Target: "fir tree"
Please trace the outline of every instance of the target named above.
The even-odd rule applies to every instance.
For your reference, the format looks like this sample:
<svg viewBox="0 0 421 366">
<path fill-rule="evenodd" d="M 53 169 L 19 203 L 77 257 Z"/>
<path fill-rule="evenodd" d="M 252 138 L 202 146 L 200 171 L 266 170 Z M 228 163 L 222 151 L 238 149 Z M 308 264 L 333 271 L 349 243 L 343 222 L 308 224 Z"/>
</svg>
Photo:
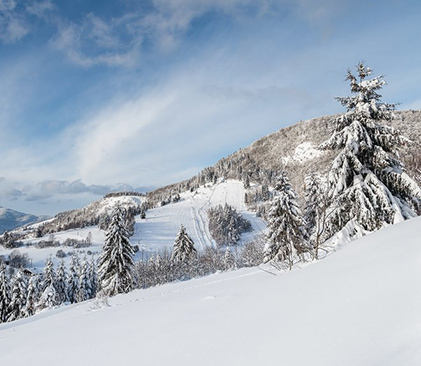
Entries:
<svg viewBox="0 0 421 366">
<path fill-rule="evenodd" d="M 36 311 L 36 306 L 39 301 L 40 295 L 39 286 L 40 288 L 40 282 L 39 275 L 32 275 L 29 279 L 28 283 L 26 304 L 24 310 L 23 309 L 24 315 L 25 317 L 32 316 Z"/>
<path fill-rule="evenodd" d="M 12 281 L 11 300 L 9 306 L 9 310 L 8 321 L 16 320 L 25 316 L 24 310 L 26 305 L 27 297 L 27 281 L 25 275 L 19 269 L 13 277 Z"/>
<path fill-rule="evenodd" d="M 67 282 L 68 276 L 65 265 L 64 260 L 62 259 L 59 266 L 57 270 L 56 280 L 56 284 L 57 294 L 59 298 L 60 303 L 65 303 L 69 301 L 68 296 L 68 286 Z"/>
<path fill-rule="evenodd" d="M 99 271 L 99 283 L 102 291 L 107 295 L 112 296 L 121 293 L 129 292 L 133 287 L 133 271 L 134 265 L 133 258 L 134 252 L 128 238 L 128 234 L 125 226 L 123 209 L 117 206 L 112 214 L 111 221 L 107 232 L 103 250 L 99 258 L 98 273 Z"/>
<path fill-rule="evenodd" d="M 92 284 L 90 275 L 90 271 L 89 262 L 88 263 L 86 256 L 82 262 L 79 278 L 79 285 L 77 297 L 78 302 L 81 302 L 86 300 L 92 297 Z"/>
<path fill-rule="evenodd" d="M 6 273 L 6 266 L 4 262 L 0 261 L 0 323 L 7 321 L 9 315 L 10 295 L 10 283 L 9 278 Z"/>
<path fill-rule="evenodd" d="M 90 273 L 91 285 L 91 296 L 94 297 L 96 296 L 98 285 L 97 273 L 97 269 L 96 260 L 92 257 L 90 264 L 90 268 L 89 269 Z"/>
<path fill-rule="evenodd" d="M 77 301 L 77 295 L 79 287 L 79 277 L 80 267 L 79 258 L 77 254 L 78 253 L 73 253 L 70 263 L 69 267 L 69 271 L 67 283 L 67 293 L 68 301 L 71 303 L 76 303 Z"/>
<path fill-rule="evenodd" d="M 312 172 L 304 179 L 305 187 L 305 209 L 304 220 L 306 224 L 306 235 L 314 251 L 314 255 L 315 259 L 318 259 L 318 255 L 319 249 L 325 229 L 326 213 L 327 204 L 326 199 L 326 184 L 323 178 L 319 174 Z"/>
<path fill-rule="evenodd" d="M 53 263 L 51 257 L 49 257 L 46 262 L 44 269 L 43 277 L 41 285 L 41 295 L 39 301 L 36 306 L 37 310 L 41 310 L 47 308 L 51 308 L 55 306 L 60 305 L 60 300 L 56 288 L 56 276 Z"/>
<path fill-rule="evenodd" d="M 183 225 L 181 225 L 180 229 L 177 235 L 173 246 L 173 250 L 171 259 L 175 262 L 185 262 L 192 258 L 196 256 L 196 250 L 194 247 L 194 243 L 187 233 Z"/>
<path fill-rule="evenodd" d="M 369 80 L 372 70 L 361 62 L 357 66 L 357 77 L 348 69 L 347 79 L 350 83 L 352 97 L 335 98 L 348 109 L 346 113 L 335 119 L 336 128 L 331 138 L 322 144 L 319 148 L 334 150 L 339 152 L 333 163 L 329 175 L 329 194 L 330 206 L 328 210 L 328 232 L 329 236 L 340 230 L 349 222 L 354 222 L 354 229 L 360 227 L 364 230 L 372 231 L 380 228 L 385 225 L 392 224 L 415 216 L 414 210 L 418 207 L 421 196 L 421 190 L 414 181 L 407 176 L 398 157 L 398 148 L 403 146 L 407 141 L 398 131 L 382 123 L 392 120 L 395 104 L 381 103 L 379 90 L 386 84 L 382 75 Z"/>
<path fill-rule="evenodd" d="M 298 257 L 309 250 L 305 243 L 304 227 L 304 223 L 296 198 L 296 194 L 291 185 L 285 172 L 281 172 L 276 183 L 273 201 L 268 214 L 268 232 L 267 236 L 268 242 L 265 249 L 265 262 L 272 261 L 286 262 L 290 270 Z"/>
</svg>

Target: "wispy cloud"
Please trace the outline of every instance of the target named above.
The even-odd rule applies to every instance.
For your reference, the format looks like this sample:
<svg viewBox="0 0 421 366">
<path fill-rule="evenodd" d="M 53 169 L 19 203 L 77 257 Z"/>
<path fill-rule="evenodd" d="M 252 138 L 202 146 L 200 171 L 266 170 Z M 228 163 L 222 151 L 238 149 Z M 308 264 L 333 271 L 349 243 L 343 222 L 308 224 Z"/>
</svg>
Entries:
<svg viewBox="0 0 421 366">
<path fill-rule="evenodd" d="M 10 44 L 18 42 L 34 30 L 33 23 L 31 17 L 45 18 L 48 12 L 54 9 L 54 7 L 50 0 L 40 1 L 1 0 L 0 1 L 0 39 L 3 43 Z"/>
</svg>

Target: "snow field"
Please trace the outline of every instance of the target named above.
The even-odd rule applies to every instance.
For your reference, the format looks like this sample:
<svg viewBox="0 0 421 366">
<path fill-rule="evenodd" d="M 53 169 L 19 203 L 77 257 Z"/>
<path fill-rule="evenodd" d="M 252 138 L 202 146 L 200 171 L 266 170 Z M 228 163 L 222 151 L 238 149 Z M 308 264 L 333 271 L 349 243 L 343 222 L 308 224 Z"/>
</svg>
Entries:
<svg viewBox="0 0 421 366">
<path fill-rule="evenodd" d="M 59 364 L 63 366 L 132 364 L 184 366 L 193 365 L 230 365 L 351 366 L 417 366 L 421 364 L 421 280 L 421 246 L 419 242 L 420 217 L 387 228 L 351 243 L 325 259 L 290 272 L 278 272 L 270 267 L 264 268 L 272 273 L 253 268 L 212 275 L 208 277 L 141 290 L 109 299 L 109 305 L 95 300 L 43 312 L 30 318 L 0 325 L 1 364 L 34 365 Z"/>
</svg>

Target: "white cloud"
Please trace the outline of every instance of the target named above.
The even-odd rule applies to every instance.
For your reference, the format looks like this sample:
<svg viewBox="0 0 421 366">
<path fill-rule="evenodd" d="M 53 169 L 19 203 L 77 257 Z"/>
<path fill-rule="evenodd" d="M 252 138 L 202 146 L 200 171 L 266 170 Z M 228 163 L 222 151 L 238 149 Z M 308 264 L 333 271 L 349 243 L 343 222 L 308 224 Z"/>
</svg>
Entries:
<svg viewBox="0 0 421 366">
<path fill-rule="evenodd" d="M 39 18 L 45 18 L 46 14 L 54 8 L 50 0 L 42 1 L 33 1 L 25 2 L 17 0 L 0 0 L 0 40 L 4 43 L 8 44 L 15 43 L 19 41 L 33 31 L 33 27 L 31 23 L 30 16 L 35 16 Z"/>
</svg>

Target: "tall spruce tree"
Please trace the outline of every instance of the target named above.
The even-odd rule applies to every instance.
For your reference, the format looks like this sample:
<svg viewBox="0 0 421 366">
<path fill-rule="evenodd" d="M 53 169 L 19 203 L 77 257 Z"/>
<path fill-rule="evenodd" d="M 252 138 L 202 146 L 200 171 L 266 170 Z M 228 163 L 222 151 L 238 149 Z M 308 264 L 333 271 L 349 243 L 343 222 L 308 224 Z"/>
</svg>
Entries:
<svg viewBox="0 0 421 366">
<path fill-rule="evenodd" d="M 283 170 L 279 175 L 275 187 L 274 197 L 268 215 L 268 229 L 267 238 L 268 242 L 265 249 L 265 262 L 272 261 L 277 261 L 286 263 L 290 270 L 295 261 L 299 259 L 304 253 L 310 251 L 306 244 L 304 226 L 305 224 L 297 202 L 296 194 L 291 185 L 285 172 Z"/>
<path fill-rule="evenodd" d="M 11 300 L 9 306 L 9 310 L 8 321 L 13 321 L 25 317 L 25 313 L 24 310 L 26 305 L 27 295 L 27 279 L 20 269 L 15 274 L 12 279 L 11 294 Z"/>
<path fill-rule="evenodd" d="M 121 293 L 129 292 L 133 287 L 134 278 L 133 275 L 134 264 L 133 259 L 134 252 L 128 238 L 128 234 L 125 225 L 125 215 L 124 211 L 121 207 L 117 206 L 112 213 L 111 221 L 108 228 L 105 241 L 102 252 L 99 258 L 98 270 L 99 274 L 99 284 L 102 292 L 108 296 L 112 296 Z"/>
<path fill-rule="evenodd" d="M 10 298 L 10 281 L 8 276 L 6 272 L 6 266 L 3 261 L 0 261 L 0 323 L 7 321 L 9 314 L 9 307 L 11 299 Z"/>
<path fill-rule="evenodd" d="M 80 268 L 79 281 L 79 287 L 77 297 L 78 302 L 81 302 L 86 300 L 92 298 L 92 283 L 90 275 L 90 268 L 89 263 L 86 257 L 87 256 L 85 256 L 82 262 L 82 264 Z"/>
<path fill-rule="evenodd" d="M 335 98 L 347 108 L 347 112 L 334 119 L 335 129 L 332 136 L 320 146 L 321 149 L 336 150 L 338 154 L 333 163 L 328 176 L 330 206 L 328 210 L 328 233 L 330 237 L 349 223 L 353 228 L 352 233 L 360 228 L 369 231 L 378 229 L 385 225 L 392 224 L 415 216 L 415 211 L 419 205 L 421 194 L 420 189 L 414 181 L 407 176 L 399 159 L 398 151 L 407 141 L 398 131 L 384 124 L 392 119 L 395 105 L 381 102 L 381 96 L 379 92 L 385 84 L 384 77 L 380 76 L 368 79 L 373 71 L 361 62 L 357 66 L 357 76 L 348 70 L 347 79 L 350 83 L 352 96 Z"/>
<path fill-rule="evenodd" d="M 41 295 L 36 307 L 38 311 L 47 308 L 51 308 L 55 306 L 60 305 L 60 299 L 57 292 L 56 287 L 56 276 L 53 263 L 51 257 L 49 257 L 46 262 L 44 269 L 43 278 L 41 284 Z"/>
<path fill-rule="evenodd" d="M 65 265 L 64 260 L 62 259 L 57 269 L 56 280 L 56 288 L 60 303 L 65 303 L 69 301 L 68 296 L 68 286 L 67 282 L 68 276 Z"/>
<path fill-rule="evenodd" d="M 173 246 L 173 250 L 171 259 L 175 262 L 185 262 L 192 258 L 196 256 L 196 250 L 194 247 L 194 243 L 187 233 L 185 228 L 182 224 L 177 235 Z"/>
<path fill-rule="evenodd" d="M 40 276 L 35 274 L 33 274 L 29 279 L 28 283 L 26 304 L 24 310 L 23 310 L 25 317 L 31 316 L 31 315 L 35 314 L 36 310 L 36 306 L 39 300 L 40 296 Z"/>
<path fill-rule="evenodd" d="M 76 303 L 77 301 L 77 295 L 79 287 L 79 280 L 80 264 L 78 255 L 75 251 L 72 256 L 70 261 L 68 277 L 67 284 L 67 297 L 69 302 L 72 303 Z"/>
</svg>

